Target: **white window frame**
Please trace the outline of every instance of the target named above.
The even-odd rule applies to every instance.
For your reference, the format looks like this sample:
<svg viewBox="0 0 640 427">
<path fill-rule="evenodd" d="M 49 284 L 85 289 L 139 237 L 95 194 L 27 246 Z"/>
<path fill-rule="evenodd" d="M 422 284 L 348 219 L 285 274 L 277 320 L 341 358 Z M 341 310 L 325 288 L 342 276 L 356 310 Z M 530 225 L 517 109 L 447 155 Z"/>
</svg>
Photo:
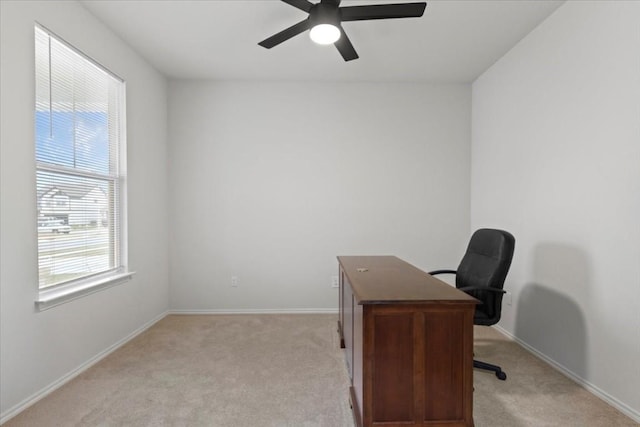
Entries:
<svg viewBox="0 0 640 427">
<path fill-rule="evenodd" d="M 119 168 L 117 178 L 118 185 L 117 202 L 117 214 L 119 231 L 116 240 L 119 263 L 111 270 L 62 283 L 48 287 L 41 288 L 37 283 L 38 295 L 35 303 L 37 310 L 41 311 L 123 283 L 129 280 L 135 272 L 128 270 L 127 200 L 126 121 L 126 85 L 125 81 L 45 27 L 36 22 L 34 31 L 41 30 L 68 48 L 76 54 L 121 82 L 121 94 L 118 107 L 119 113 L 118 125 L 119 129 L 119 141 L 118 160 Z M 41 171 L 55 172 L 57 168 L 55 165 L 41 163 L 36 161 L 36 172 Z M 59 167 L 60 171 L 64 172 L 65 167 Z M 40 271 L 40 260 L 38 260 L 38 271 Z M 33 223 L 37 227 L 37 219 Z M 34 103 L 34 112 L 36 108 Z"/>
</svg>

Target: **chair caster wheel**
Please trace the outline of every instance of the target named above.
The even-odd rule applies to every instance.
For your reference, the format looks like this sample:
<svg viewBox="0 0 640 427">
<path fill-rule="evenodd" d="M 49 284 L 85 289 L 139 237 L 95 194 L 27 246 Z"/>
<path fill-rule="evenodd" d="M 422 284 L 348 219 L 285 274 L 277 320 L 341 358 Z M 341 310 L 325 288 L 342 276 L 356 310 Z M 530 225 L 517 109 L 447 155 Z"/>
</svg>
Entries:
<svg viewBox="0 0 640 427">
<path fill-rule="evenodd" d="M 498 379 L 503 381 L 506 380 L 507 376 L 504 372 L 500 371 L 501 372 L 496 372 L 496 375 Z"/>
</svg>

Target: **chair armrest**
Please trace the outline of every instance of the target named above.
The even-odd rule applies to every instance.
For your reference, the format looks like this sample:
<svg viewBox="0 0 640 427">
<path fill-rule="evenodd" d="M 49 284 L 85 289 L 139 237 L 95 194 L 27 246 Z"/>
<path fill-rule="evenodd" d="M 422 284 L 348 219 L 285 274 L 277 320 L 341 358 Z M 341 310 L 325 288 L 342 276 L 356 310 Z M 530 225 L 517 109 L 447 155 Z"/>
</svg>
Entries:
<svg viewBox="0 0 640 427">
<path fill-rule="evenodd" d="M 484 287 L 472 286 L 466 286 L 468 287 L 464 287 L 458 288 L 458 289 L 465 292 L 468 291 L 475 291 L 473 290 L 481 291 L 485 291 L 505 294 L 506 292 L 505 290 L 493 288 Z"/>
<path fill-rule="evenodd" d="M 455 274 L 458 272 L 455 270 L 448 270 L 444 269 L 446 270 L 435 270 L 427 273 L 431 275 L 446 274 Z"/>
</svg>

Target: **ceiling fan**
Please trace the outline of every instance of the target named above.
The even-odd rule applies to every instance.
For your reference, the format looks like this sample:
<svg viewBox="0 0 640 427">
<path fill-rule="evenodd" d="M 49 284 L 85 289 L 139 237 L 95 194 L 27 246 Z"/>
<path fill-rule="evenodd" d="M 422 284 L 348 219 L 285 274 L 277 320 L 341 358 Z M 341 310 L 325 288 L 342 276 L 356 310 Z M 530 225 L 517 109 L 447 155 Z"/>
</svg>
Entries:
<svg viewBox="0 0 640 427">
<path fill-rule="evenodd" d="M 391 4 L 348 6 L 339 7 L 340 0 L 320 0 L 320 3 L 312 3 L 307 0 L 280 0 L 310 14 L 306 19 L 258 43 L 259 45 L 269 49 L 309 29 L 311 39 L 320 44 L 334 44 L 345 61 L 357 59 L 358 55 L 342 27 L 340 22 L 382 19 L 421 17 L 426 7 L 426 2 Z"/>
</svg>

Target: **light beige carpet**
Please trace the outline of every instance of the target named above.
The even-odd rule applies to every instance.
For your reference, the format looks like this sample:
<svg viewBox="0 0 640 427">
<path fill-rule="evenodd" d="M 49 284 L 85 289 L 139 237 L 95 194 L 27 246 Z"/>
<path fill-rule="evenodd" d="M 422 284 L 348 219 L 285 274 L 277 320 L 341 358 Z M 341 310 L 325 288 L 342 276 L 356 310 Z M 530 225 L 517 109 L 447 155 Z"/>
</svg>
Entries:
<svg viewBox="0 0 640 427">
<path fill-rule="evenodd" d="M 241 315 L 181 316 L 173 315 L 167 317 L 72 381 L 7 422 L 5 427 L 24 426 L 324 426 L 330 427 L 353 426 L 352 415 L 348 403 L 348 378 L 336 330 L 337 315 Z M 477 427 L 562 426 L 638 426 L 634 422 L 490 328 L 476 328 L 476 357 L 502 365 L 508 375 L 507 382 L 498 381 L 493 374 L 475 371 L 474 418 Z"/>
</svg>

